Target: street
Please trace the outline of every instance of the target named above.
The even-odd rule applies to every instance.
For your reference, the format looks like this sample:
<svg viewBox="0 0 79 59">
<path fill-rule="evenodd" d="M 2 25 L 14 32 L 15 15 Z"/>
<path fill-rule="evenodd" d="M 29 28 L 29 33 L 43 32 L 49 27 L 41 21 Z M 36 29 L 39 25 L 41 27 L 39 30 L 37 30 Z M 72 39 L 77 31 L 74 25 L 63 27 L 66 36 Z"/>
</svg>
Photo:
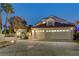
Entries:
<svg viewBox="0 0 79 59">
<path fill-rule="evenodd" d="M 54 42 L 50 41 L 52 42 L 48 41 L 38 41 L 24 40 L 18 40 L 17 39 L 16 44 L 4 47 L 5 48 L 0 48 L 0 56 L 79 56 L 79 45 L 77 43 L 71 42 Z"/>
</svg>

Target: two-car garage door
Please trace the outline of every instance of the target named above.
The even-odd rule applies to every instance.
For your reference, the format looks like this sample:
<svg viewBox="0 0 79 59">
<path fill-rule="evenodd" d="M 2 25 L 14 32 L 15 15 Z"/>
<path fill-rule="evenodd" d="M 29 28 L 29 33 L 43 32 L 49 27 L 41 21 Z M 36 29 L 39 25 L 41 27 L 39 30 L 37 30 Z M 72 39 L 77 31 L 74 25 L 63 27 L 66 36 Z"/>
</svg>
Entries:
<svg viewBox="0 0 79 59">
<path fill-rule="evenodd" d="M 32 30 L 32 38 L 35 40 L 50 40 L 61 41 L 59 40 L 67 41 L 71 41 L 73 39 L 74 29 L 75 28 L 67 27 L 65 28 L 36 28 Z"/>
</svg>

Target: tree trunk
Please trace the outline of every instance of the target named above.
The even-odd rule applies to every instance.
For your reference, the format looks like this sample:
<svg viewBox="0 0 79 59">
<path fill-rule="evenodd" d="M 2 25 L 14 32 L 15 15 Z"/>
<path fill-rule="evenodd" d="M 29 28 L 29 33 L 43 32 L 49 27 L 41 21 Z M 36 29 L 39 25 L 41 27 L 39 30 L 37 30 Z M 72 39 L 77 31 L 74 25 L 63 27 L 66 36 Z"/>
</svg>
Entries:
<svg viewBox="0 0 79 59">
<path fill-rule="evenodd" d="M 12 13 L 9 12 L 6 17 L 6 25 L 7 25 L 7 22 L 9 23 L 10 14 Z M 6 27 L 6 30 L 10 31 L 8 32 L 10 33 L 11 32 L 10 28 L 8 29 L 7 30 L 7 26 Z"/>
<path fill-rule="evenodd" d="M 2 17 L 0 13 L 0 35 L 2 32 Z"/>
</svg>

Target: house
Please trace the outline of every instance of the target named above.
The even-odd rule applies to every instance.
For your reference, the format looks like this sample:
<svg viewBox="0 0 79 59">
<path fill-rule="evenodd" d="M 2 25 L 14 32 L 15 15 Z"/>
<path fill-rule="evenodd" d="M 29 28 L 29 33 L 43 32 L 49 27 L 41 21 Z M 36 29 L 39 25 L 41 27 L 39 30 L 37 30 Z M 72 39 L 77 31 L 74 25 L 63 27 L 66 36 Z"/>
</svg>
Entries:
<svg viewBox="0 0 79 59">
<path fill-rule="evenodd" d="M 21 29 L 22 28 L 23 30 L 25 26 L 26 28 L 26 21 L 22 18 L 18 16 L 15 16 L 11 17 L 9 21 L 10 21 L 11 27 L 10 26 L 12 34 L 14 31 L 15 33 L 16 28 L 20 28 Z"/>
<path fill-rule="evenodd" d="M 10 18 L 11 27 L 10 28 L 12 33 L 15 33 L 17 37 L 23 37 L 21 38 L 25 37 L 25 35 L 27 31 L 26 21 L 20 17 L 19 16 L 15 16 Z"/>
<path fill-rule="evenodd" d="M 75 25 L 67 21 L 56 16 L 52 16 L 52 17 L 43 18 L 43 20 L 39 22 L 32 27 L 32 39 L 35 40 L 48 40 L 51 41 L 49 40 L 56 41 L 72 41 L 74 37 L 73 38 L 75 27 Z"/>
</svg>

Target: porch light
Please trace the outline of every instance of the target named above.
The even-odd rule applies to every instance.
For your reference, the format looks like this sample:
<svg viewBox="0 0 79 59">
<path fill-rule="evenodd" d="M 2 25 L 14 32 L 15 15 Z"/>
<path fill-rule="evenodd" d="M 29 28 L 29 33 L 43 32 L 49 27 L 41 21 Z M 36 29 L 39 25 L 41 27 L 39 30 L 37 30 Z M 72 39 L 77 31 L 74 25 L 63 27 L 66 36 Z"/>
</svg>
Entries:
<svg viewBox="0 0 79 59">
<path fill-rule="evenodd" d="M 39 32 L 42 32 L 42 30 L 39 30 Z"/>
<path fill-rule="evenodd" d="M 34 30 L 31 31 L 34 32 Z"/>
</svg>

